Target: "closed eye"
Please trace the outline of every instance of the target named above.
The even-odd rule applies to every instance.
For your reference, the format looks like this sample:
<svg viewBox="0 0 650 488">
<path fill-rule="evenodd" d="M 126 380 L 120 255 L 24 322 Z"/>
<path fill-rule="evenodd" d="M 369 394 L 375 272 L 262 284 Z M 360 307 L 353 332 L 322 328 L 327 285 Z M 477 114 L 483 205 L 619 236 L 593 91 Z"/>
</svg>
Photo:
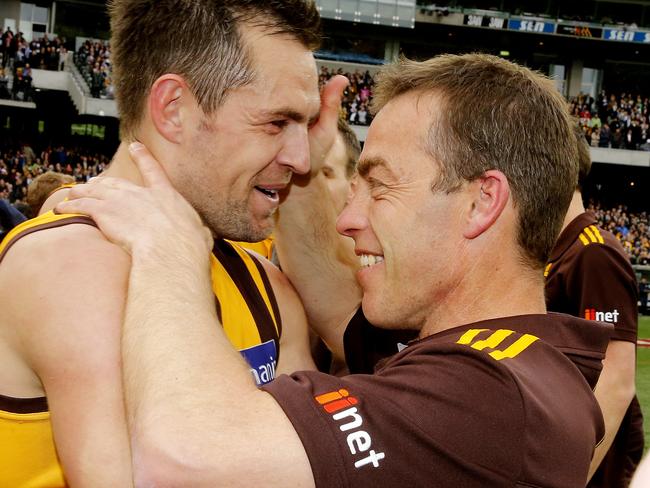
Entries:
<svg viewBox="0 0 650 488">
<path fill-rule="evenodd" d="M 271 124 L 272 125 L 276 127 L 281 129 L 285 127 L 288 123 L 289 122 L 285 119 L 278 119 L 280 120 L 275 120 L 270 122 Z"/>
</svg>

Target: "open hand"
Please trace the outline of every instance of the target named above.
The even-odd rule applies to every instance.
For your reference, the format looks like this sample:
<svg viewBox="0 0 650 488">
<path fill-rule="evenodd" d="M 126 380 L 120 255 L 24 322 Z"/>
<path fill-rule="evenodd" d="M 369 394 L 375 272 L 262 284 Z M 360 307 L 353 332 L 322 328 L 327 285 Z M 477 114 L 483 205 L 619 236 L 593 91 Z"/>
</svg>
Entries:
<svg viewBox="0 0 650 488">
<path fill-rule="evenodd" d="M 321 107 L 318 121 L 310 128 L 309 133 L 311 173 L 313 175 L 318 174 L 323 165 L 324 161 L 334 142 L 338 131 L 337 125 L 338 121 L 342 95 L 349 82 L 347 78 L 341 75 L 336 75 L 327 82 L 322 91 L 321 96 Z"/>
<path fill-rule="evenodd" d="M 131 156 L 142 175 L 144 186 L 139 186 L 129 181 L 117 178 L 99 177 L 86 184 L 73 187 L 70 191 L 67 200 L 58 204 L 55 208 L 55 213 L 77 213 L 89 215 L 109 240 L 120 246 L 132 255 L 139 252 L 148 253 L 152 251 L 188 254 L 198 256 L 207 256 L 212 248 L 213 241 L 211 233 L 203 224 L 199 216 L 187 201 L 174 189 L 160 165 L 141 143 L 133 143 L 129 148 Z"/>
</svg>

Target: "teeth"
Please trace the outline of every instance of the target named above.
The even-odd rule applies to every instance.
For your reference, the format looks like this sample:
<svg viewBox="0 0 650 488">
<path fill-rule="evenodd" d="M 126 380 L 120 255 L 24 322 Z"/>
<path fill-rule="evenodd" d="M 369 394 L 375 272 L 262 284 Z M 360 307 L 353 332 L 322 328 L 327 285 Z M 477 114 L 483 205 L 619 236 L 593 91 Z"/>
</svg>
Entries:
<svg viewBox="0 0 650 488">
<path fill-rule="evenodd" d="M 361 267 L 369 267 L 380 263 L 384 261 L 384 258 L 381 256 L 363 254 L 361 255 L 360 256 L 360 261 Z"/>
<path fill-rule="evenodd" d="M 279 192 L 276 190 L 272 190 L 261 187 L 257 186 L 259 187 L 255 187 L 258 189 L 262 192 L 270 196 L 274 196 Z"/>
</svg>

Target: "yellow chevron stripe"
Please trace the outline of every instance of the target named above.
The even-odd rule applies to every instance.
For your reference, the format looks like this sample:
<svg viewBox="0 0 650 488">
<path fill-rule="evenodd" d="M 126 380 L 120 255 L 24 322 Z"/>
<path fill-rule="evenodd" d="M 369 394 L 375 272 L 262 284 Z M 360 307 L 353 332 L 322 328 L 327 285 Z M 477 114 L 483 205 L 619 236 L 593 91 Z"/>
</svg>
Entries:
<svg viewBox="0 0 650 488">
<path fill-rule="evenodd" d="M 529 334 L 525 334 L 503 351 L 498 350 L 492 351 L 489 355 L 498 361 L 503 359 L 510 358 L 514 358 L 538 339 L 538 337 Z"/>
<path fill-rule="evenodd" d="M 460 339 L 457 342 L 457 344 L 466 345 L 470 344 L 478 334 L 488 329 L 470 329 L 462 335 Z"/>
<path fill-rule="evenodd" d="M 553 263 L 548 263 L 545 268 L 544 275 L 544 277 L 546 277 L 548 276 Z"/>
<path fill-rule="evenodd" d="M 598 241 L 600 244 L 604 244 L 604 240 L 599 230 L 595 225 L 591 225 L 590 228 L 596 237 Z"/>
<path fill-rule="evenodd" d="M 584 246 L 586 246 L 590 244 L 590 242 L 585 236 L 582 232 L 579 236 L 580 239 Z"/>
<path fill-rule="evenodd" d="M 596 243 L 598 242 L 597 238 L 594 235 L 589 228 L 590 227 L 587 227 L 583 229 L 584 233 L 588 236 L 591 241 L 591 242 Z"/>
<path fill-rule="evenodd" d="M 486 339 L 477 341 L 470 346 L 473 348 L 480 351 L 486 348 L 490 348 L 494 349 L 505 339 L 514 332 L 510 330 L 501 329 L 496 331 L 492 334 Z"/>
</svg>

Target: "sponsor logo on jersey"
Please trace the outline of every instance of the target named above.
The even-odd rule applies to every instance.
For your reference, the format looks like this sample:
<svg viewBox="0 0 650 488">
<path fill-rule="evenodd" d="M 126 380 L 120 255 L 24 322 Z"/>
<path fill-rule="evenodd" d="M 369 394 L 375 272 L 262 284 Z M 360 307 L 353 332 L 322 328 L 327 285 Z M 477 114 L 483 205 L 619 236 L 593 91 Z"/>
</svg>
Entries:
<svg viewBox="0 0 650 488">
<path fill-rule="evenodd" d="M 618 310 L 614 310 L 610 312 L 606 312 L 598 311 L 594 308 L 585 309 L 585 313 L 584 317 L 588 320 L 598 321 L 612 323 L 617 323 L 619 314 Z"/>
<path fill-rule="evenodd" d="M 272 339 L 268 341 L 239 351 L 249 364 L 251 373 L 258 386 L 268 383 L 274 379 L 277 362 L 277 353 L 275 341 Z"/>
<path fill-rule="evenodd" d="M 348 391 L 344 389 L 339 390 L 326 393 L 316 396 L 315 399 L 337 424 L 341 432 L 348 433 L 346 439 L 347 445 L 352 455 L 368 455 L 355 461 L 354 466 L 358 469 L 367 466 L 379 467 L 379 462 L 385 458 L 385 453 L 370 449 L 372 445 L 372 439 L 369 433 L 361 429 L 363 425 L 363 418 L 360 414 L 355 406 L 359 403 L 358 399 L 350 395 Z"/>
</svg>

